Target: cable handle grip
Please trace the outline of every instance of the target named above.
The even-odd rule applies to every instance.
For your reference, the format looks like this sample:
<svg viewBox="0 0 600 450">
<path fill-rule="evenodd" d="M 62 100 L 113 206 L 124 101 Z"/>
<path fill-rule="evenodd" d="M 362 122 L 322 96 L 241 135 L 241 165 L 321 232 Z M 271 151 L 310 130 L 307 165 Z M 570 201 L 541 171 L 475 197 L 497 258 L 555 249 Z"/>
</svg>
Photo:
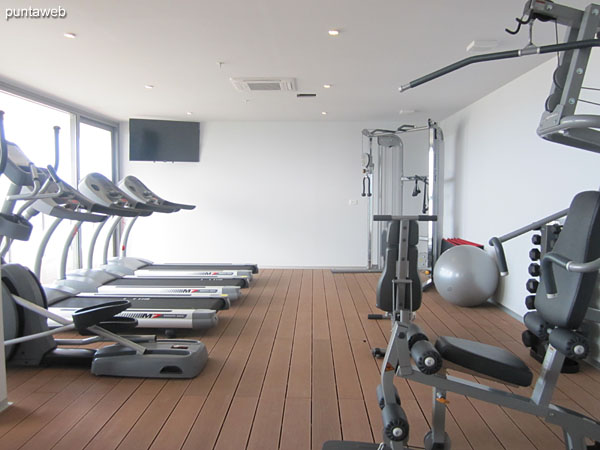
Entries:
<svg viewBox="0 0 600 450">
<path fill-rule="evenodd" d="M 398 91 L 402 92 L 429 82 L 457 70 L 472 64 L 476 63 L 521 57 L 530 55 L 552 53 L 571 50 L 595 47 L 600 47 L 600 39 L 588 39 L 586 40 L 576 41 L 557 44 L 553 44 L 539 47 L 531 45 L 521 49 L 498 52 L 472 56 L 451 64 L 412 81 L 400 87 Z"/>
</svg>

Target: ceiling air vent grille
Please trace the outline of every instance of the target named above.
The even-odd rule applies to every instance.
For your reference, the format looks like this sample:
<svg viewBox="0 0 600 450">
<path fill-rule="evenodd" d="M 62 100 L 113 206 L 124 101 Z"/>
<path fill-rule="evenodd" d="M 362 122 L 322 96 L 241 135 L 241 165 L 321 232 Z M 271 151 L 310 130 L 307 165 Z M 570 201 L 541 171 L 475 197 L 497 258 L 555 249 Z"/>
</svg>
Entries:
<svg viewBox="0 0 600 450">
<path fill-rule="evenodd" d="M 247 78 L 239 77 L 230 79 L 235 88 L 239 91 L 245 92 L 264 91 L 295 91 L 296 87 L 295 78 Z"/>
</svg>

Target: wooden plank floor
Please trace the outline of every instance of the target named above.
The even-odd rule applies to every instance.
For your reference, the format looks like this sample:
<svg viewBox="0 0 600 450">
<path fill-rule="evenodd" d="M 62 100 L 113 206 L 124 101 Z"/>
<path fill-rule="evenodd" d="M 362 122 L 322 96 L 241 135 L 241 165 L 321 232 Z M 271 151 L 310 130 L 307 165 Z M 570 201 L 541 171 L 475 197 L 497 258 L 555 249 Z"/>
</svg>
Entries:
<svg viewBox="0 0 600 450">
<path fill-rule="evenodd" d="M 202 338 L 211 357 L 205 370 L 194 380 L 154 380 L 93 377 L 87 370 L 71 368 L 8 368 L 9 400 L 15 404 L 0 415 L 0 450 L 11 449 L 126 449 L 222 449 L 320 449 L 323 442 L 330 439 L 380 441 L 381 418 L 374 391 L 379 381 L 379 362 L 370 355 L 371 346 L 386 346 L 390 325 L 388 321 L 369 321 L 366 314 L 376 311 L 374 297 L 377 274 L 333 274 L 328 270 L 263 270 L 242 298 L 229 310 L 221 312 L 219 326 L 200 335 L 188 334 L 184 336 Z M 447 427 L 455 449 L 564 449 L 561 430 L 531 416 L 449 393 Z M 523 358 L 537 374 L 541 366 L 529 357 L 519 338 L 524 326 L 500 310 L 490 305 L 472 309 L 457 308 L 443 301 L 435 292 L 427 292 L 416 319 L 432 340 L 439 335 L 453 335 L 503 347 Z M 584 364 L 582 373 L 562 376 L 553 400 L 599 419 L 600 415 L 600 373 Z M 431 406 L 431 389 L 399 378 L 395 381 L 411 424 L 411 445 L 422 448 L 422 437 L 428 429 Z M 507 387 L 484 380 L 477 380 L 528 396 L 532 389 Z"/>
</svg>

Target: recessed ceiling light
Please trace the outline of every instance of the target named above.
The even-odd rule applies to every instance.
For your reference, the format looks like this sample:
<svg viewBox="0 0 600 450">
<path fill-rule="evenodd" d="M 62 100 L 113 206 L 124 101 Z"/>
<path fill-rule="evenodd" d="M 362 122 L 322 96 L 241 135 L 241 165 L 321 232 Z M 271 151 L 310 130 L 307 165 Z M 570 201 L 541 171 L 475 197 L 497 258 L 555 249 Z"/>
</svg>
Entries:
<svg viewBox="0 0 600 450">
<path fill-rule="evenodd" d="M 323 115 L 327 115 L 327 112 L 326 111 L 322 111 L 321 114 Z"/>
<path fill-rule="evenodd" d="M 329 30 L 328 33 L 331 36 L 338 36 L 340 34 L 339 30 L 331 29 L 333 30 Z"/>
<path fill-rule="evenodd" d="M 145 88 L 150 90 L 154 88 L 154 85 L 152 85 L 148 84 L 144 86 Z"/>
<path fill-rule="evenodd" d="M 403 109 L 399 110 L 399 112 L 400 115 L 412 114 L 417 112 L 416 110 L 412 109 Z"/>
<path fill-rule="evenodd" d="M 332 87 L 332 85 L 328 84 L 324 84 L 323 87 L 324 88 L 328 89 Z"/>
<path fill-rule="evenodd" d="M 185 113 L 187 114 L 186 115 L 190 116 L 194 113 L 189 111 Z"/>
<path fill-rule="evenodd" d="M 76 38 L 76 34 L 74 33 L 67 32 L 62 35 L 66 38 L 74 39 Z"/>
</svg>

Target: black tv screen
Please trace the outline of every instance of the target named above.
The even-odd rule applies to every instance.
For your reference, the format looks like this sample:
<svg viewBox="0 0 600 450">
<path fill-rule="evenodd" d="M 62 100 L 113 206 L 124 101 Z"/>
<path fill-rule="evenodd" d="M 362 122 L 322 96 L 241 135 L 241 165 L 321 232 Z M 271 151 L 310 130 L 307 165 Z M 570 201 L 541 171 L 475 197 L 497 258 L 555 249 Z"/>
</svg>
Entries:
<svg viewBox="0 0 600 450">
<path fill-rule="evenodd" d="M 130 119 L 129 124 L 130 143 L 129 156 L 130 161 L 162 161 L 199 162 L 200 136 L 200 124 L 196 122 L 189 122 L 158 120 Z"/>
</svg>

